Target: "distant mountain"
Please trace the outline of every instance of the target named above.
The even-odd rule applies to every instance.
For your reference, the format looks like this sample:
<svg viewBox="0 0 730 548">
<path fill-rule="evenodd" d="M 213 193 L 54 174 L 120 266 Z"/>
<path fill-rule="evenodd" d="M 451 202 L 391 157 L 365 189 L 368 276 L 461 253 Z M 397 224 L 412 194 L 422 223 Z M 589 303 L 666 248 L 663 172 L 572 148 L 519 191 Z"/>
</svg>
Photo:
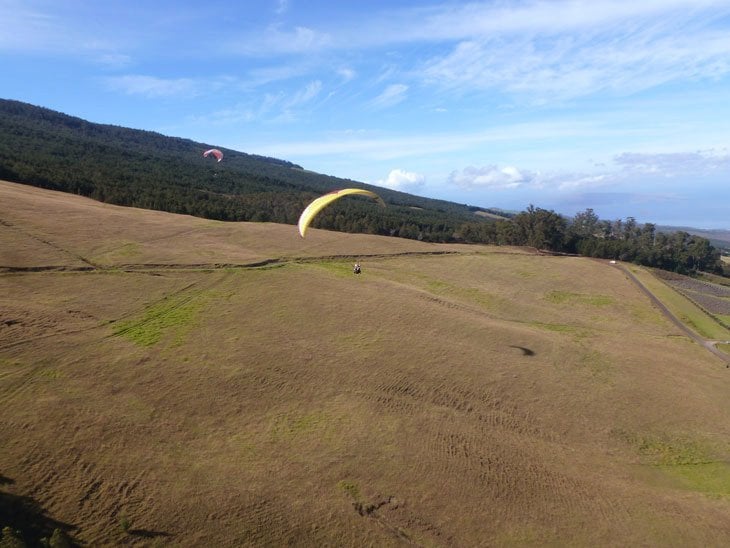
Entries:
<svg viewBox="0 0 730 548">
<path fill-rule="evenodd" d="M 343 231 L 393 235 L 436 241 L 452 241 L 459 227 L 465 222 L 490 223 L 489 213 L 506 214 L 440 200 L 430 199 L 313 172 L 287 161 L 218 147 L 224 154 L 223 162 L 201 154 L 215 145 L 145 131 L 94 123 L 44 108 L 16 101 L 0 100 L 0 179 L 83 195 L 105 202 L 231 221 L 268 221 L 294 224 L 307 203 L 322 193 L 345 187 L 359 187 L 376 191 L 388 204 L 389 208 L 381 209 L 364 199 L 347 199 L 327 208 L 315 221 L 315 226 Z"/>
<path fill-rule="evenodd" d="M 690 227 L 672 226 L 658 226 L 657 230 L 661 232 L 669 233 L 681 231 L 708 239 L 713 247 L 727 251 L 730 251 L 730 230 L 716 229 L 699 229 Z"/>
</svg>

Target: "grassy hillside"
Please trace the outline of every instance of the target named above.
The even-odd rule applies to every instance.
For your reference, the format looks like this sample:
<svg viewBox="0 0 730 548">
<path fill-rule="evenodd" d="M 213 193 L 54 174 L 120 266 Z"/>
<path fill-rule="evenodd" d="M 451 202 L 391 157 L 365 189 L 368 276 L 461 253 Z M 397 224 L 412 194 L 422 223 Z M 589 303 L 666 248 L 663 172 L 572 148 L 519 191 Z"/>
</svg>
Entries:
<svg viewBox="0 0 730 548">
<path fill-rule="evenodd" d="M 444 241 L 452 239 L 459 226 L 466 221 L 488 222 L 485 217 L 474 214 L 484 210 L 440 200 L 434 200 L 312 172 L 290 162 L 221 148 L 225 158 L 219 163 L 201 154 L 213 145 L 129 128 L 97 124 L 47 109 L 20 102 L 0 99 L 0 178 L 12 181 L 86 196 L 103 202 L 192 215 L 219 220 L 295 223 L 304 206 L 316 196 L 336 189 L 353 186 L 376 190 L 391 207 L 383 211 L 366 200 L 354 199 L 334 205 L 316 219 L 316 226 L 350 232 L 363 232 Z"/>
<path fill-rule="evenodd" d="M 90 545 L 405 545 L 727 545 L 730 540 L 730 380 L 724 363 L 680 333 L 620 271 L 598 260 L 538 255 L 519 248 L 447 245 L 315 230 L 303 241 L 292 226 L 258 223 L 226 223 L 108 205 L 66 194 L 2 182 L 0 192 L 0 426 L 0 508 L 23 509 L 5 514 L 30 539 L 59 528 Z M 364 274 L 354 277 L 350 266 L 358 257 Z"/>
</svg>

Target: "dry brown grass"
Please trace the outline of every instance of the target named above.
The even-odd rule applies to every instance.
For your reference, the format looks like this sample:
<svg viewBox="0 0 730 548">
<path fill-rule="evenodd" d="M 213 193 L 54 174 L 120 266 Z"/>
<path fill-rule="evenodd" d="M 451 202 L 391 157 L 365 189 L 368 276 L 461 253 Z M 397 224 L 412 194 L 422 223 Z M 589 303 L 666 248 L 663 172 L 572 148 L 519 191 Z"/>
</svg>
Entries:
<svg viewBox="0 0 730 548">
<path fill-rule="evenodd" d="M 618 270 L 593 260 L 533 255 L 525 250 L 439 245 L 314 230 L 302 241 L 293 226 L 213 223 L 193 218 L 107 206 L 73 197 L 0 183 L 0 267 L 101 264 L 96 271 L 7 272 L 0 276 L 0 474 L 15 481 L 0 490 L 31 497 L 56 520 L 76 526 L 75 537 L 90 544 L 269 545 L 504 545 L 508 544 L 725 545 L 730 541 L 730 408 L 728 371 L 716 358 L 681 335 Z M 309 262 L 284 262 L 272 267 L 201 270 L 181 268 L 202 263 L 240 264 L 308 256 Z M 363 275 L 352 276 L 350 260 L 317 257 L 379 255 L 363 261 Z M 179 269 L 118 270 L 124 264 L 177 264 Z M 450 250 L 450 255 L 406 255 L 402 253 Z"/>
</svg>

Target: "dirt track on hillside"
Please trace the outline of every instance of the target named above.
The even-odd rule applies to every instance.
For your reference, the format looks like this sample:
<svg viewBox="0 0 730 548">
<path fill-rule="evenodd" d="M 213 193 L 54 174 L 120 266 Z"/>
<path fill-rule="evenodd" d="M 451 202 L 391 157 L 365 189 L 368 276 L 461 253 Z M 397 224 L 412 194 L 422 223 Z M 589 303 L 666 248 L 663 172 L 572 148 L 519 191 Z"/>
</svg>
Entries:
<svg viewBox="0 0 730 548">
<path fill-rule="evenodd" d="M 649 289 L 644 286 L 638 278 L 623 265 L 617 264 L 612 266 L 614 266 L 625 273 L 640 289 L 663 314 L 678 328 L 691 339 L 718 357 L 730 367 L 730 357 L 725 353 L 717 349 L 714 345 L 719 342 L 726 342 L 724 341 L 710 341 L 703 338 L 689 328 L 666 307 Z"/>
</svg>

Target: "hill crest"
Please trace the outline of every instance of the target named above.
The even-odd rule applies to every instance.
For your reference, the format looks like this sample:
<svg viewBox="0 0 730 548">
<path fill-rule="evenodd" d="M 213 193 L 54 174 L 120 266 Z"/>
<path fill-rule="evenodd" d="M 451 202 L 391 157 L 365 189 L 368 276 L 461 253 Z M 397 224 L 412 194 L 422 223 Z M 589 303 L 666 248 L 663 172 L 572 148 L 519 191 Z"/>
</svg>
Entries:
<svg viewBox="0 0 730 548">
<path fill-rule="evenodd" d="M 86 196 L 103 202 L 187 214 L 224 221 L 255 221 L 294 224 L 304 206 L 316 196 L 336 189 L 355 186 L 376 191 L 390 206 L 387 211 L 378 211 L 365 202 L 350 201 L 345 205 L 336 204 L 316 220 L 317 226 L 345 231 L 419 238 L 432 241 L 451 241 L 460 224 L 467 222 L 488 222 L 474 213 L 488 210 L 422 197 L 358 182 L 315 173 L 288 161 L 254 155 L 219 147 L 224 153 L 224 161 L 217 163 L 201 154 L 213 145 L 147 131 L 93 123 L 44 108 L 9 100 L 0 100 L 0 178 L 12 181 Z"/>
</svg>

